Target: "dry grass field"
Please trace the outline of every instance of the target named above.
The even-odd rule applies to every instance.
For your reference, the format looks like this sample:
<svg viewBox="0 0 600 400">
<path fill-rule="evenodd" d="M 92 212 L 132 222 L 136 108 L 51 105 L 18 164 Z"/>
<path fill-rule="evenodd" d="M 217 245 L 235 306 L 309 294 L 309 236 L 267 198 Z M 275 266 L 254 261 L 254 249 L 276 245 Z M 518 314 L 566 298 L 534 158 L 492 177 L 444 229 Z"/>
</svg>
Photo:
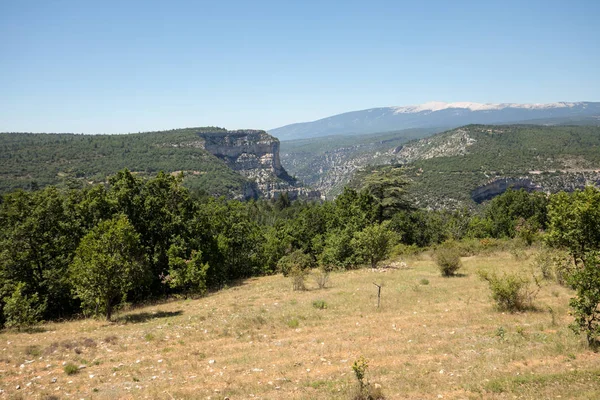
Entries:
<svg viewBox="0 0 600 400">
<path fill-rule="evenodd" d="M 369 361 L 367 380 L 380 386 L 387 399 L 600 399 L 600 356 L 585 348 L 585 338 L 575 336 L 568 328 L 570 290 L 552 283 L 544 283 L 536 301 L 538 311 L 512 314 L 495 311 L 486 282 L 480 281 L 476 270 L 529 271 L 531 260 L 516 260 L 508 253 L 463 258 L 462 277 L 443 278 L 428 255 L 406 260 L 406 268 L 391 268 L 383 272 L 368 269 L 332 274 L 329 288 L 319 290 L 309 279 L 309 291 L 292 292 L 290 280 L 281 276 L 258 278 L 196 300 L 182 300 L 128 311 L 119 315 L 116 322 L 89 320 L 45 324 L 33 333 L 2 332 L 0 336 L 0 399 L 350 399 L 358 386 L 351 365 L 362 355 Z M 381 306 L 377 310 L 377 289 L 372 283 L 383 284 Z M 316 308 L 314 301 L 325 301 L 326 309 Z M 74 373 L 68 376 L 64 367 L 73 364 Z"/>
</svg>

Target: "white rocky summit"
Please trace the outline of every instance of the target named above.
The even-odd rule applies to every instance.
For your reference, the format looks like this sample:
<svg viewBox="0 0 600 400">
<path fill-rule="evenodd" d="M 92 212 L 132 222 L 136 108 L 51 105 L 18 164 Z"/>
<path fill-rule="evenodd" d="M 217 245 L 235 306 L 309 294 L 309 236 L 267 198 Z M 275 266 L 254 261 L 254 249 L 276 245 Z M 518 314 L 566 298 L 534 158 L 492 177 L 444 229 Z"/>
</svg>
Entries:
<svg viewBox="0 0 600 400">
<path fill-rule="evenodd" d="M 394 107 L 394 113 L 408 113 L 431 112 L 449 109 L 467 109 L 471 111 L 502 110 L 500 109 L 512 108 L 538 110 L 557 108 L 570 108 L 584 104 L 580 102 L 575 103 L 571 102 L 541 103 L 517 104 L 519 103 L 486 103 L 464 102 L 454 102 L 450 103 L 433 101 L 418 105 Z"/>
<path fill-rule="evenodd" d="M 520 104 L 512 103 L 441 102 L 434 101 L 418 105 L 373 108 L 340 114 L 310 122 L 297 123 L 270 130 L 269 133 L 281 140 L 303 139 L 333 135 L 353 135 L 421 128 L 429 129 L 433 128 L 450 129 L 471 124 L 542 124 L 549 125 L 578 123 L 600 124 L 600 102 L 564 102 Z"/>
</svg>

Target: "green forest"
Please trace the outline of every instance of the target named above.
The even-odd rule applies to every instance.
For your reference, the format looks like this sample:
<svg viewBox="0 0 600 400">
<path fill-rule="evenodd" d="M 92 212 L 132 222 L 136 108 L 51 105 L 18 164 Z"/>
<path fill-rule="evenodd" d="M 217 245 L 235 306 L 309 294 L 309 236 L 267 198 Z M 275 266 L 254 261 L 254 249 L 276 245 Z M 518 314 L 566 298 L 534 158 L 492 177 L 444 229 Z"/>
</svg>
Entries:
<svg viewBox="0 0 600 400">
<path fill-rule="evenodd" d="M 578 326 L 587 333 L 591 344 L 596 343 L 600 330 L 598 324 L 600 231 L 596 227 L 600 216 L 600 191 L 590 186 L 581 191 L 551 195 L 510 190 L 490 201 L 477 211 L 431 211 L 415 208 L 406 198 L 407 182 L 402 168 L 384 167 L 371 172 L 360 185 L 347 189 L 333 201 L 319 202 L 290 201 L 285 193 L 272 201 L 261 200 L 244 202 L 194 193 L 182 185 L 182 177 L 160 172 L 152 178 L 142 178 L 125 169 L 110 177 L 108 183 L 76 188 L 49 187 L 30 191 L 18 190 L 2 196 L 0 206 L 0 323 L 7 328 L 26 328 L 42 320 L 60 320 L 79 316 L 102 316 L 108 319 L 125 304 L 142 304 L 172 297 L 198 296 L 233 285 L 248 277 L 281 273 L 294 279 L 294 288 L 302 289 L 303 277 L 313 268 L 325 275 L 333 270 L 358 268 L 365 265 L 375 268 L 392 253 L 400 255 L 429 247 L 445 253 L 451 265 L 453 255 L 465 256 L 491 246 L 524 247 L 540 242 L 567 255 L 569 261 L 553 273 L 579 292 L 573 304 Z M 451 275 L 455 272 L 451 266 L 442 273 Z"/>
<path fill-rule="evenodd" d="M 7 133 L 0 133 L 0 193 L 5 193 L 17 189 L 34 189 L 52 185 L 65 188 L 76 188 L 105 182 L 109 176 L 125 168 L 140 176 L 150 177 L 161 171 L 169 172 L 186 171 L 185 183 L 186 187 L 215 195 L 235 196 L 243 193 L 244 187 L 252 183 L 228 167 L 224 162 L 198 146 L 200 132 L 227 132 L 224 128 L 204 127 L 132 134 L 112 135 Z"/>
</svg>

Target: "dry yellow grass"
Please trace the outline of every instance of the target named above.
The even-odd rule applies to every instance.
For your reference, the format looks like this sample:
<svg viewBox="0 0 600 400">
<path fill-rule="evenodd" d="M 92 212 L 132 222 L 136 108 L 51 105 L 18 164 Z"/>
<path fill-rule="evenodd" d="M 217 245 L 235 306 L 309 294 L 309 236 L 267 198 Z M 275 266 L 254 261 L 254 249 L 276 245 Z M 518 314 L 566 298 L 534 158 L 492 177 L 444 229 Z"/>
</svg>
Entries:
<svg viewBox="0 0 600 400">
<path fill-rule="evenodd" d="M 242 284 L 197 300 L 179 301 L 133 310 L 120 316 L 120 323 L 89 320 L 44 324 L 38 333 L 3 332 L 0 337 L 0 398 L 141 399 L 251 399 L 349 399 L 357 386 L 351 366 L 360 355 L 369 360 L 368 381 L 380 384 L 388 399 L 413 399 L 600 398 L 600 357 L 586 348 L 582 340 L 567 329 L 571 319 L 568 314 L 569 290 L 547 282 L 535 302 L 541 311 L 513 314 L 495 312 L 487 285 L 476 276 L 477 269 L 528 270 L 530 261 L 516 261 L 508 254 L 463 258 L 465 276 L 444 279 L 428 256 L 407 261 L 408 268 L 376 272 L 369 269 L 333 274 L 329 289 L 292 292 L 290 280 L 277 276 L 246 280 Z M 64 362 L 86 367 L 71 376 L 65 373 Z M 377 310 L 377 289 L 372 282 L 383 283 L 381 307 Z M 316 309 L 312 303 L 324 299 L 327 309 Z"/>
</svg>

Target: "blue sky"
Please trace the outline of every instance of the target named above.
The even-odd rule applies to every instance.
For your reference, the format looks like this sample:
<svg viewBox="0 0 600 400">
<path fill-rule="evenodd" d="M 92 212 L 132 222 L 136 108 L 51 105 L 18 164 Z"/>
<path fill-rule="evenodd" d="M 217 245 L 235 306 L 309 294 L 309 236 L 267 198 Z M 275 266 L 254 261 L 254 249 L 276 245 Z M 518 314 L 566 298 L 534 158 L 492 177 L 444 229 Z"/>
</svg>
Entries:
<svg viewBox="0 0 600 400">
<path fill-rule="evenodd" d="M 380 106 L 419 104 L 430 101 L 511 102 L 600 101 L 600 0 L 442 1 L 259 1 L 120 1 L 0 0 L 0 131 L 119 133 L 212 125 L 234 128 L 270 129 L 291 123 L 313 120 L 343 112 Z"/>
</svg>

